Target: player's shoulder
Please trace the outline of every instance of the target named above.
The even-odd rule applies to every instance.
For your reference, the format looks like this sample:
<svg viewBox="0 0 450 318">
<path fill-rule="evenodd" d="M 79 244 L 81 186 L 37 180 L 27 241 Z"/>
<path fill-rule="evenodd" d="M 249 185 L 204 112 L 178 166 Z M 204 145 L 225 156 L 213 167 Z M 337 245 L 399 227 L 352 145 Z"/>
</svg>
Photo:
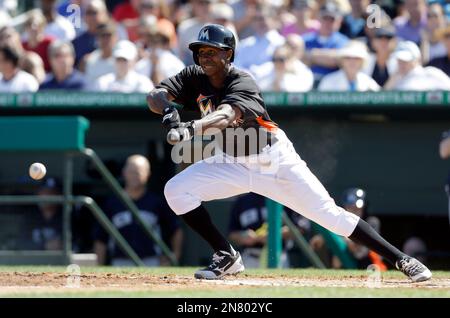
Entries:
<svg viewBox="0 0 450 318">
<path fill-rule="evenodd" d="M 237 67 L 233 65 L 230 70 L 229 74 L 229 78 L 233 84 L 239 83 L 243 83 L 253 85 L 253 83 L 256 87 L 256 83 L 252 75 L 248 72 Z"/>
</svg>

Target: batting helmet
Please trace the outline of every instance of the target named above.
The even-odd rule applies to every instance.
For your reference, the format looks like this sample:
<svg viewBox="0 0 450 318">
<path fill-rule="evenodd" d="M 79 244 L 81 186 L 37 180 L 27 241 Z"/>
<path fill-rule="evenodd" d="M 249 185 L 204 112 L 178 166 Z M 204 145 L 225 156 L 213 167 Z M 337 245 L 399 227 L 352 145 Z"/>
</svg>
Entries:
<svg viewBox="0 0 450 318">
<path fill-rule="evenodd" d="M 366 193 L 363 189 L 357 188 L 351 188 L 344 191 L 344 192 L 342 200 L 342 204 L 345 206 L 352 205 L 357 207 L 358 208 L 365 208 L 367 204 L 366 199 Z"/>
<path fill-rule="evenodd" d="M 193 57 L 196 64 L 199 65 L 198 57 L 197 54 L 199 47 L 204 45 L 233 51 L 231 58 L 231 63 L 234 59 L 234 54 L 236 45 L 236 41 L 233 33 L 228 29 L 221 25 L 215 24 L 208 24 L 201 29 L 198 35 L 198 40 L 189 44 L 189 49 L 193 51 Z"/>
</svg>

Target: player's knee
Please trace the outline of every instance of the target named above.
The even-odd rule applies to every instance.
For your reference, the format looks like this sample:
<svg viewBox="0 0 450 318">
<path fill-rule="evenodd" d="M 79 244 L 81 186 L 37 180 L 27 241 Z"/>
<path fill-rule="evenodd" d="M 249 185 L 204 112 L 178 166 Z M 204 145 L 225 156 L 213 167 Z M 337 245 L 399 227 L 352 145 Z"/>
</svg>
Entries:
<svg viewBox="0 0 450 318">
<path fill-rule="evenodd" d="M 190 193 L 184 182 L 181 182 L 175 178 L 173 178 L 167 182 L 164 188 L 164 194 L 167 202 L 169 206 L 177 215 L 181 215 L 186 213 L 197 207 L 202 202 L 198 198 Z"/>
<path fill-rule="evenodd" d="M 167 201 L 170 202 L 177 194 L 179 195 L 182 190 L 179 186 L 179 183 L 174 181 L 174 180 L 172 177 L 166 184 L 164 188 L 164 194 Z"/>
</svg>

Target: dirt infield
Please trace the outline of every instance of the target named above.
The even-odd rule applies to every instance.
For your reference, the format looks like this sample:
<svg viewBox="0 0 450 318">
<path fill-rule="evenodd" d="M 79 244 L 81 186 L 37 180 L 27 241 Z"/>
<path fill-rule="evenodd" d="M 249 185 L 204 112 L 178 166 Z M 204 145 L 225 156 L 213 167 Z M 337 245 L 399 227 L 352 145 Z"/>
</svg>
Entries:
<svg viewBox="0 0 450 318">
<path fill-rule="evenodd" d="M 66 293 L 70 290 L 80 290 L 84 292 L 103 291 L 155 291 L 178 292 L 187 291 L 193 288 L 206 291 L 216 290 L 219 285 L 221 290 L 230 291 L 246 288 L 312 287 L 325 288 L 370 288 L 391 289 L 400 288 L 430 290 L 442 290 L 444 298 L 450 296 L 450 278 L 435 278 L 430 281 L 417 284 L 410 283 L 407 279 L 382 278 L 380 282 L 371 280 L 364 275 L 352 275 L 337 277 L 313 277 L 309 276 L 301 277 L 294 277 L 290 275 L 254 275 L 242 274 L 238 276 L 216 281 L 196 280 L 191 276 L 174 274 L 160 275 L 141 273 L 91 273 L 74 276 L 59 272 L 36 272 L 12 271 L 10 272 L 0 272 L 0 296 L 13 294 L 30 293 L 34 294 L 38 293 Z"/>
</svg>

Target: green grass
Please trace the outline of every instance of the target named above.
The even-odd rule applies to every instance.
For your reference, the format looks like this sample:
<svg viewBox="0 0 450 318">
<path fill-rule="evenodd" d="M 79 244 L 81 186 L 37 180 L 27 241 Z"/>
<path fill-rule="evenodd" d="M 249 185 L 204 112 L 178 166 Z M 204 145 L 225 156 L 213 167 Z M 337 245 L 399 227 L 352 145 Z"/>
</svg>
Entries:
<svg viewBox="0 0 450 318">
<path fill-rule="evenodd" d="M 217 297 L 226 298 L 253 297 L 257 298 L 272 297 L 278 298 L 295 297 L 301 298 L 306 297 L 387 297 L 392 298 L 405 297 L 409 298 L 416 297 L 441 297 L 450 298 L 450 272 L 434 271 L 431 282 L 415 284 L 409 283 L 403 275 L 396 271 L 390 271 L 382 274 L 383 280 L 394 280 L 400 282 L 398 287 L 379 288 L 359 287 L 299 286 L 292 285 L 284 286 L 228 286 L 204 284 L 199 284 L 192 278 L 192 286 L 186 285 L 181 288 L 159 288 L 132 290 L 119 290 L 118 288 L 109 290 L 106 286 L 103 290 L 59 288 L 59 291 L 29 289 L 17 291 L 3 292 L 0 297 L 183 297 L 198 297 L 202 298 Z M 280 278 L 288 282 L 291 278 L 297 281 L 304 279 L 335 279 L 341 281 L 358 278 L 363 279 L 367 278 L 367 272 L 362 270 L 329 270 L 301 269 L 279 270 L 255 269 L 246 271 L 245 275 L 241 275 L 236 279 L 257 279 L 261 277 Z M 178 275 L 191 277 L 195 269 L 187 267 L 179 268 L 123 268 L 101 267 L 81 267 L 81 274 L 98 273 L 107 273 L 128 275 L 135 274 L 144 274 L 149 276 L 162 277 L 169 275 Z M 0 272 L 29 272 L 38 273 L 45 272 L 62 273 L 66 272 L 66 267 L 29 267 L 25 266 L 17 267 L 1 266 Z"/>
</svg>

